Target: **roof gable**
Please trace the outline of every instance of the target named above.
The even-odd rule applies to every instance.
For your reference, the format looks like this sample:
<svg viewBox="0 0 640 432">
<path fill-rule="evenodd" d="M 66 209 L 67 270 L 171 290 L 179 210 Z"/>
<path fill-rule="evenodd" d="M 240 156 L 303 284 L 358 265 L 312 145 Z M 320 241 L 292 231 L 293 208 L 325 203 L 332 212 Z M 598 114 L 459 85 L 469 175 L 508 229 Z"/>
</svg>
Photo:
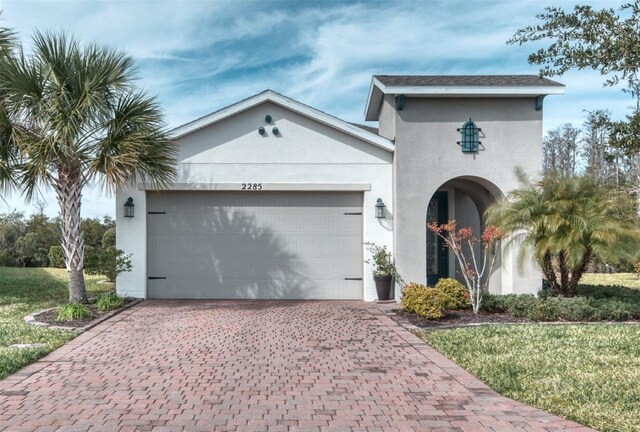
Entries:
<svg viewBox="0 0 640 432">
<path fill-rule="evenodd" d="M 347 122 L 270 90 L 267 90 L 258 94 L 178 127 L 170 131 L 171 139 L 177 139 L 241 113 L 266 102 L 270 102 L 305 117 L 359 139 L 370 144 L 393 153 L 394 147 L 391 141 L 363 128 Z"/>
</svg>

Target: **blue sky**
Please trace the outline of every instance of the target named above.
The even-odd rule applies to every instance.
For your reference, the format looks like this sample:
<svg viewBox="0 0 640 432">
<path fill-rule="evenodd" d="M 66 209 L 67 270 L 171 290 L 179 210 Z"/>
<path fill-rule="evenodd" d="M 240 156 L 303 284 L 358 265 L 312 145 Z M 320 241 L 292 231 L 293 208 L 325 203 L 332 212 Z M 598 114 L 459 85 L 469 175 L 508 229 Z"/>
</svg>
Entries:
<svg viewBox="0 0 640 432">
<path fill-rule="evenodd" d="M 126 51 L 135 59 L 140 85 L 161 100 L 169 126 L 176 126 L 269 88 L 348 121 L 361 122 L 369 84 L 372 74 L 536 74 L 539 68 L 527 64 L 527 55 L 535 49 L 535 45 L 513 46 L 504 43 L 517 29 L 536 22 L 535 17 L 547 3 L 570 9 L 577 1 L 418 1 L 268 1 L 229 0 L 219 1 L 21 1 L 0 1 L 5 25 L 16 29 L 27 44 L 34 29 L 66 30 L 80 40 L 103 43 Z M 608 108 L 618 117 L 623 117 L 633 100 L 619 89 L 602 87 L 603 79 L 596 71 L 571 72 L 556 80 L 567 85 L 566 94 L 545 99 L 544 128 L 548 130 L 566 122 L 581 124 L 586 110 Z M 84 191 L 83 216 L 114 215 L 114 200 L 97 189 Z M 0 205 L 0 213 L 15 209 L 29 211 L 33 207 L 14 194 Z M 47 213 L 54 216 L 59 211 L 51 193 L 45 191 L 41 197 L 48 202 Z M 581 4 L 617 8 L 623 1 L 580 1 Z"/>
</svg>

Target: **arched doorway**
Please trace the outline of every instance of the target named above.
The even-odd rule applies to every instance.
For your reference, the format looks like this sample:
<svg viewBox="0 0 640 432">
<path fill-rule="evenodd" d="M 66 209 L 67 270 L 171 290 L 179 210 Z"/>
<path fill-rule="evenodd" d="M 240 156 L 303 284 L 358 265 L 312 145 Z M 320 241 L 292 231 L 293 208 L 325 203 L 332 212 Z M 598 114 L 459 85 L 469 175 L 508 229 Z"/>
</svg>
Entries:
<svg viewBox="0 0 640 432">
<path fill-rule="evenodd" d="M 487 207 L 503 194 L 500 189 L 490 182 L 478 177 L 465 176 L 452 179 L 444 183 L 434 192 L 429 201 L 426 213 L 426 223 L 436 222 L 445 223 L 450 220 L 457 220 L 459 228 L 469 226 L 478 237 L 483 229 L 482 217 Z M 426 266 L 427 284 L 431 286 L 435 285 L 439 279 L 449 277 L 461 280 L 459 265 L 456 261 L 452 252 L 445 247 L 443 240 L 427 229 L 426 236 Z M 488 276 L 491 280 L 490 285 L 491 291 L 500 292 L 501 283 L 500 278 L 500 261 L 498 255 L 498 261 L 493 270 L 493 274 Z M 476 256 L 480 256 L 480 245 L 475 245 Z"/>
</svg>

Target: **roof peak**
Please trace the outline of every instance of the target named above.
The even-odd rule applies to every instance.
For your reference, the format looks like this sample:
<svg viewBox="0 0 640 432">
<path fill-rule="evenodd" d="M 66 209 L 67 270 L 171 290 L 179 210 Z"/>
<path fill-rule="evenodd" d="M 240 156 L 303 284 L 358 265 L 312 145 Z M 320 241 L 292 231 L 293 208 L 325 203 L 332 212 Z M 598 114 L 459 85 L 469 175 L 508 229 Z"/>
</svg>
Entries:
<svg viewBox="0 0 640 432">
<path fill-rule="evenodd" d="M 393 152 L 394 147 L 391 141 L 378 135 L 374 129 L 361 125 L 355 125 L 283 95 L 273 90 L 268 89 L 261 92 L 196 119 L 173 129 L 169 132 L 173 140 L 177 139 L 219 122 L 264 103 L 269 102 L 295 113 L 357 138 L 388 151 Z"/>
</svg>

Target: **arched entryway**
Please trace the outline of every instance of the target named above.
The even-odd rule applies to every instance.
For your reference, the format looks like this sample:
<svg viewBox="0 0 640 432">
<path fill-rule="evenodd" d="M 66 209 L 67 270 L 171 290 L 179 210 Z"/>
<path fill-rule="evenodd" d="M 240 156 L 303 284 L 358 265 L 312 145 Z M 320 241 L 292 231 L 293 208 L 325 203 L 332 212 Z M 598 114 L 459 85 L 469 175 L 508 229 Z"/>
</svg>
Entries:
<svg viewBox="0 0 640 432">
<path fill-rule="evenodd" d="M 426 223 L 436 222 L 445 223 L 450 220 L 456 220 L 459 227 L 471 227 L 474 233 L 479 236 L 483 227 L 482 222 L 482 216 L 489 205 L 503 195 L 499 188 L 492 183 L 484 179 L 470 176 L 452 178 L 441 185 L 431 196 L 426 211 Z M 439 279 L 449 277 L 461 279 L 458 265 L 452 252 L 445 247 L 444 242 L 433 233 L 427 229 L 426 236 L 426 266 L 427 284 L 433 286 Z M 500 292 L 501 284 L 499 254 L 497 263 L 491 276 L 490 289 L 494 292 Z M 477 256 L 480 256 L 480 246 L 476 245 Z"/>
</svg>

